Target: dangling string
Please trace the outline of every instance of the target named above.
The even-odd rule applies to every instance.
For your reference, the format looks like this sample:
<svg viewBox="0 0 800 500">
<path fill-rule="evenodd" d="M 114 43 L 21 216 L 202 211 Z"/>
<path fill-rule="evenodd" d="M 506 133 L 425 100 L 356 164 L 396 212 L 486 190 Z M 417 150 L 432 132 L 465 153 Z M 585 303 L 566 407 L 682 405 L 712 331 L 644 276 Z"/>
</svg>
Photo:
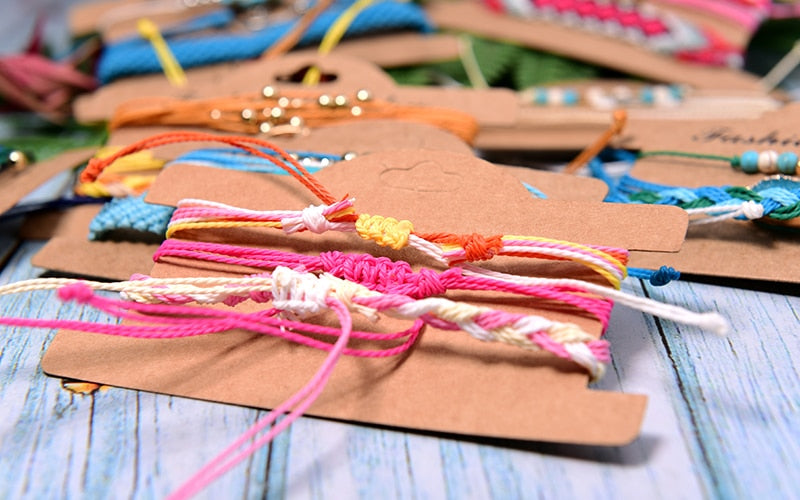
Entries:
<svg viewBox="0 0 800 500">
<path fill-rule="evenodd" d="M 471 87 L 478 89 L 488 89 L 489 85 L 481 71 L 480 66 L 475 55 L 474 48 L 470 37 L 462 33 L 458 38 L 459 57 L 462 65 L 465 71 Z"/>
<path fill-rule="evenodd" d="M 759 81 L 765 92 L 770 92 L 776 88 L 800 63 L 800 39 L 794 43 L 792 49 Z"/>
<path fill-rule="evenodd" d="M 345 9 L 331 25 L 322 40 L 318 50 L 319 54 L 324 55 L 330 53 L 340 41 L 353 21 L 361 12 L 372 4 L 374 0 L 357 0 Z M 320 70 L 316 67 L 312 65 L 306 73 L 303 79 L 303 84 L 307 86 L 314 86 L 318 84 L 321 76 Z"/>
<path fill-rule="evenodd" d="M 182 500 L 193 496 L 209 484 L 271 441 L 305 413 L 318 397 L 326 385 L 349 340 L 352 328 L 352 320 L 347 310 L 342 303 L 331 298 L 327 304 L 337 315 L 341 329 L 341 334 L 327 356 L 314 375 L 301 389 L 271 411 L 186 481 L 174 492 L 167 497 L 172 500 Z M 267 433 L 241 449 L 248 441 L 260 432 L 277 421 L 287 411 L 291 412 L 273 426 Z"/>
<path fill-rule="evenodd" d="M 302 15 L 293 28 L 263 54 L 262 58 L 266 60 L 277 58 L 291 50 L 298 42 L 311 25 L 333 2 L 333 0 L 318 0 L 314 5 Z"/>
<path fill-rule="evenodd" d="M 622 132 L 627 122 L 627 111 L 620 109 L 613 112 L 612 116 L 613 120 L 612 124 L 606 132 L 604 132 L 596 142 L 588 146 L 574 159 L 570 162 L 564 170 L 564 173 L 570 174 L 574 173 L 583 166 L 591 159 L 597 156 L 610 142 L 614 137 Z"/>
<path fill-rule="evenodd" d="M 186 75 L 161 34 L 156 24 L 146 18 L 142 18 L 137 21 L 137 29 L 142 37 L 150 42 L 156 54 L 165 75 L 170 84 L 175 87 L 181 87 L 187 84 Z"/>
</svg>

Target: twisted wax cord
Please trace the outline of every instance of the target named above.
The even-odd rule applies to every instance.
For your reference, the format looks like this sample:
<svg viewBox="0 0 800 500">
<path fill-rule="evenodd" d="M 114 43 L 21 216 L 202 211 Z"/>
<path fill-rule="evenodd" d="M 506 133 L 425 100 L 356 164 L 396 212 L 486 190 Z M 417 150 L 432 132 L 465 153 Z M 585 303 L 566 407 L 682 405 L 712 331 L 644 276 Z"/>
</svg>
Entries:
<svg viewBox="0 0 800 500">
<path fill-rule="evenodd" d="M 374 291 L 404 295 L 417 299 L 443 294 L 449 290 L 485 290 L 511 293 L 560 302 L 579 308 L 596 317 L 606 330 L 613 302 L 590 294 L 585 289 L 571 284 L 558 286 L 538 285 L 521 285 L 479 276 L 465 276 L 457 266 L 441 273 L 425 268 L 415 273 L 409 264 L 403 261 L 394 261 L 385 257 L 375 257 L 368 254 L 349 254 L 336 251 L 321 253 L 318 257 L 275 250 L 214 243 L 165 240 L 152 258 L 158 263 L 163 257 L 178 257 L 209 262 L 223 263 L 263 270 L 271 270 L 278 266 L 284 266 L 308 272 L 324 272 L 345 280 L 361 284 Z"/>
<path fill-rule="evenodd" d="M 546 238 L 511 235 L 496 235 L 485 237 L 479 234 L 461 235 L 450 233 L 417 233 L 410 221 L 366 214 L 354 215 L 352 198 L 329 205 L 311 206 L 301 211 L 262 211 L 243 209 L 220 203 L 192 199 L 179 202 L 168 227 L 167 238 L 182 230 L 196 229 L 247 227 L 267 227 L 281 229 L 287 234 L 308 230 L 315 233 L 330 231 L 356 232 L 360 237 L 397 250 L 409 246 L 448 266 L 465 261 L 489 260 L 496 255 L 504 255 L 555 260 L 567 260 L 579 263 L 591 269 L 608 280 L 611 285 L 618 289 L 626 274 L 627 251 L 618 248 L 580 244 Z"/>
<path fill-rule="evenodd" d="M 571 303 L 595 315 L 606 329 L 611 303 L 599 301 L 593 295 L 606 298 L 655 316 L 685 324 L 690 324 L 719 332 L 724 330 L 724 324 L 716 315 L 698 314 L 649 299 L 637 297 L 602 286 L 574 279 L 531 278 L 489 271 L 475 266 L 461 265 L 440 273 L 424 268 L 415 274 L 408 263 L 401 261 L 395 262 L 385 257 L 378 258 L 365 254 L 347 254 L 337 251 L 311 256 L 268 249 L 202 242 L 189 242 L 171 239 L 164 241 L 154 255 L 154 260 L 159 261 L 164 257 L 177 257 L 242 266 L 265 270 L 281 266 L 291 267 L 311 272 L 322 272 L 363 285 L 370 289 L 384 293 L 397 293 L 415 298 L 421 298 L 443 293 L 452 289 L 493 290 L 534 296 Z"/>
<path fill-rule="evenodd" d="M 170 47 L 175 57 L 184 69 L 218 63 L 257 58 L 266 50 L 277 43 L 293 29 L 295 20 L 273 24 L 255 32 L 204 36 L 195 36 L 169 40 Z M 353 23 L 348 31 L 348 36 L 356 36 L 379 32 L 399 30 L 412 30 L 425 33 L 432 31 L 433 27 L 421 7 L 411 2 L 386 1 L 377 3 L 364 10 Z M 121 77 L 160 71 L 160 64 L 150 44 L 138 38 L 121 41 L 106 47 L 98 63 L 97 77 L 104 84 Z M 331 6 L 315 19 L 298 41 L 298 45 L 307 45 L 319 42 L 329 27 L 351 2 L 342 2 Z"/>
<path fill-rule="evenodd" d="M 800 175 L 800 157 L 797 153 L 791 152 L 779 153 L 773 150 L 768 150 L 760 152 L 749 150 L 739 155 L 718 155 L 669 150 L 659 150 L 657 151 L 643 151 L 638 153 L 638 158 L 657 157 L 661 156 L 724 161 L 729 163 L 732 167 L 750 174 L 773 174 Z"/>
<path fill-rule="evenodd" d="M 243 136 L 221 136 L 200 132 L 177 131 L 158 134 L 129 145 L 104 158 L 92 158 L 80 175 L 81 182 L 90 182 L 95 180 L 102 171 L 118 159 L 144 150 L 175 143 L 196 141 L 207 142 L 220 142 L 240 149 L 250 154 L 272 162 L 296 179 L 320 200 L 325 203 L 334 203 L 336 200 L 320 182 L 300 163 L 288 153 L 268 142 L 261 139 Z M 269 154 L 257 148 L 273 152 L 273 156 Z"/>
<path fill-rule="evenodd" d="M 305 386 L 259 421 L 207 464 L 193 475 L 168 498 L 175 500 L 190 498 L 206 486 L 267 444 L 305 413 L 321 393 L 328 381 L 338 360 L 344 352 L 352 326 L 352 320 L 343 304 L 330 298 L 327 305 L 334 310 L 339 320 L 342 332 L 325 360 L 318 370 Z M 288 415 L 275 425 L 265 434 L 237 453 L 250 439 L 275 422 L 289 409 L 293 409 Z"/>
<path fill-rule="evenodd" d="M 762 181 L 752 188 L 740 186 L 705 186 L 697 188 L 689 188 L 652 183 L 638 179 L 626 173 L 617 179 L 612 178 L 605 170 L 603 162 L 600 158 L 595 158 L 589 162 L 589 168 L 592 175 L 604 181 L 610 188 L 605 201 L 625 203 L 643 203 L 673 205 L 683 208 L 692 216 L 701 216 L 690 221 L 691 225 L 718 222 L 731 219 L 747 220 L 768 219 L 786 221 L 800 217 L 800 183 L 787 178 Z M 622 151 L 612 151 L 612 158 L 632 163 L 636 159 L 636 155 Z"/>
</svg>

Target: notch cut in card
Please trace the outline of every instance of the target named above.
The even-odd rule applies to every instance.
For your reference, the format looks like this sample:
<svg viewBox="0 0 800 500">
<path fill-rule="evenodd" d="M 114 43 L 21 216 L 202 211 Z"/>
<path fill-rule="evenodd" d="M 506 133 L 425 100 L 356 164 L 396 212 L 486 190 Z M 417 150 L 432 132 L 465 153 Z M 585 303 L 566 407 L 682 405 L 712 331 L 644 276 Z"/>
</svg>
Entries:
<svg viewBox="0 0 800 500">
<path fill-rule="evenodd" d="M 604 445 L 625 445 L 637 436 L 646 402 L 644 396 L 588 391 L 586 372 L 549 355 L 528 352 L 506 345 L 480 342 L 462 333 L 428 328 L 410 353 L 400 359 L 342 358 L 323 394 L 307 412 L 312 415 L 414 429 L 491 437 Z M 50 374 L 196 398 L 261 407 L 273 407 L 302 385 L 319 365 L 324 353 L 238 330 L 226 334 L 167 341 L 146 341 L 59 331 L 43 361 L 43 368 Z M 395 152 L 367 156 L 323 170 L 319 177 L 333 192 L 355 194 L 360 206 L 388 215 L 409 218 L 422 227 L 463 233 L 508 230 L 522 235 L 530 231 L 528 213 L 502 219 L 498 207 L 516 214 L 511 207 L 525 199 L 533 212 L 545 201 L 531 199 L 517 179 L 502 174 L 500 168 L 470 157 L 440 152 Z M 210 186 L 236 193 L 236 205 L 254 208 L 299 209 L 309 204 L 307 193 L 281 184 L 282 178 L 270 178 L 271 184 L 256 184 L 257 177 L 230 175 L 224 183 L 216 183 L 213 169 L 194 169 L 174 178 L 173 189 L 192 184 L 190 191 Z M 352 235 L 299 233 L 288 236 L 274 230 L 234 233 L 205 230 L 188 235 L 203 240 L 281 248 L 313 255 L 327 249 L 354 250 L 375 249 Z M 477 182 L 481 189 L 465 192 L 404 190 L 400 197 L 395 188 L 380 181 L 380 173 L 390 168 L 412 168 L 424 161 L 441 161 L 441 171 L 457 176 L 467 188 Z M 531 298 L 472 291 L 446 294 L 449 298 L 477 301 L 507 310 L 532 312 L 546 309 L 548 317 L 572 320 L 597 335 L 601 327 L 596 319 Z M 159 261 L 151 274 L 164 277 L 250 273 L 237 268 L 176 257 Z M 399 328 L 397 320 L 385 318 L 371 328 L 392 331 Z M 229 195 L 210 189 L 207 198 L 219 200 Z M 519 271 L 519 267 L 509 261 L 502 265 Z M 420 264 L 419 255 L 408 260 L 413 265 Z M 253 384 L 254 380 L 282 382 Z M 366 326 L 360 319 L 356 327 Z M 348 237 L 346 246 L 340 236 Z M 405 254 L 392 252 L 394 258 Z"/>
</svg>

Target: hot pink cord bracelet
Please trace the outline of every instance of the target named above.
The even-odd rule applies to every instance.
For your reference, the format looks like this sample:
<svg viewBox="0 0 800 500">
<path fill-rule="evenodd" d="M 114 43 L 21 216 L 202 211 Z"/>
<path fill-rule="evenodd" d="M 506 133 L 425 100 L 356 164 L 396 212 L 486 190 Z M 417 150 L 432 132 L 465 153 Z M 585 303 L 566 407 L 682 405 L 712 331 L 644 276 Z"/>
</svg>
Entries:
<svg viewBox="0 0 800 500">
<path fill-rule="evenodd" d="M 241 266 L 263 270 L 271 270 L 278 266 L 286 266 L 300 271 L 329 273 L 336 277 L 360 284 L 378 292 L 404 295 L 414 298 L 421 298 L 444 294 L 449 290 L 483 290 L 517 294 L 564 303 L 578 308 L 594 316 L 601 322 L 604 331 L 607 327 L 613 303 L 610 299 L 590 294 L 580 287 L 567 285 L 530 285 L 513 283 L 483 276 L 466 276 L 459 266 L 440 272 L 424 268 L 416 273 L 406 261 L 393 261 L 386 257 L 377 257 L 367 254 L 344 253 L 338 251 L 324 252 L 316 256 L 299 254 L 270 249 L 204 242 L 190 242 L 182 240 L 169 239 L 164 241 L 153 257 L 158 263 L 163 257 L 176 257 Z"/>
</svg>

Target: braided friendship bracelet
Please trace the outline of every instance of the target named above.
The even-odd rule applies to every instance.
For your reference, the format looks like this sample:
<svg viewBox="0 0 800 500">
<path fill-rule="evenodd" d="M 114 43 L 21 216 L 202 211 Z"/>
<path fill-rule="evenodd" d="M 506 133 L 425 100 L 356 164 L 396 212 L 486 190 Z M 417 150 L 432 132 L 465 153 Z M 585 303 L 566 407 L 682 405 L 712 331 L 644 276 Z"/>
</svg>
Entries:
<svg viewBox="0 0 800 500">
<path fill-rule="evenodd" d="M 205 242 L 192 242 L 170 239 L 163 242 L 153 257 L 157 263 L 165 257 L 175 257 L 233 265 L 268 271 L 280 266 L 311 272 L 323 272 L 364 286 L 377 292 L 407 295 L 416 299 L 444 294 L 447 290 L 490 290 L 559 301 L 582 309 L 600 320 L 604 330 L 607 326 L 612 304 L 608 299 L 655 316 L 716 331 L 724 330 L 716 317 L 692 312 L 648 299 L 634 296 L 603 286 L 575 279 L 562 279 L 525 277 L 491 271 L 464 263 L 440 273 L 423 267 L 415 273 L 407 262 L 363 254 L 344 253 L 336 251 L 322 253 L 317 256 L 304 255 L 276 250 Z"/>
<path fill-rule="evenodd" d="M 258 58 L 262 53 L 284 37 L 294 26 L 295 20 L 275 23 L 255 32 L 179 38 L 174 35 L 184 34 L 185 30 L 165 33 L 171 50 L 181 67 L 186 68 Z M 362 11 L 347 30 L 347 36 L 356 36 L 398 30 L 411 30 L 425 33 L 434 30 L 423 9 L 414 3 L 386 0 L 374 4 Z M 106 46 L 98 63 L 97 77 L 104 84 L 125 76 L 161 72 L 161 67 L 155 52 L 149 43 L 138 36 Z M 319 43 L 332 24 L 352 2 L 345 1 L 336 3 L 318 16 L 298 41 L 299 47 Z M 228 14 L 228 20 L 233 18 Z"/>
<path fill-rule="evenodd" d="M 730 156 L 666 150 L 658 151 L 645 151 L 638 153 L 638 158 L 644 158 L 664 156 L 697 159 L 716 160 L 728 162 L 732 167 L 748 174 L 773 174 L 800 175 L 800 159 L 797 153 L 791 152 L 779 153 L 773 150 L 768 150 L 760 152 L 749 150 L 739 155 Z"/>
<path fill-rule="evenodd" d="M 583 30 L 591 33 L 621 40 L 658 53 L 669 54 L 679 59 L 710 65 L 740 67 L 743 62 L 741 50 L 724 41 L 721 37 L 676 15 L 646 5 L 641 7 L 635 3 L 623 4 L 598 0 L 483 0 L 489 8 L 497 12 L 506 12 L 527 19 L 536 19 Z"/>
<path fill-rule="evenodd" d="M 685 94 L 685 87 L 678 85 L 646 85 L 637 89 L 622 84 L 609 89 L 604 89 L 598 86 L 592 86 L 583 90 L 572 87 L 546 86 L 532 87 L 524 90 L 519 93 L 522 102 L 538 106 L 557 107 L 561 106 L 570 107 L 585 105 L 595 109 L 606 110 L 612 110 L 622 107 L 654 107 L 659 108 L 676 107 L 683 101 Z"/>
<path fill-rule="evenodd" d="M 0 318 L 1 325 L 61 328 L 142 338 L 174 338 L 224 332 L 236 327 L 298 341 L 295 329 L 327 335 L 338 330 L 269 318 L 281 311 L 301 318 L 311 316 L 329 308 L 331 300 L 341 304 L 347 309 L 377 320 L 378 313 L 401 319 L 418 320 L 444 330 L 463 330 L 479 340 L 504 343 L 531 350 L 543 350 L 573 361 L 586 368 L 593 379 L 603 375 L 603 362 L 608 361 L 608 343 L 598 340 L 575 324 L 558 322 L 540 316 L 511 313 L 436 297 L 416 299 L 400 294 L 382 294 L 353 283 L 324 274 L 319 276 L 295 271 L 281 266 L 270 274 L 245 278 L 181 278 L 165 279 L 145 278 L 126 282 L 106 283 L 54 278 L 29 280 L 0 287 L 0 295 L 46 289 L 61 288 L 60 297 L 87 303 L 121 318 L 135 320 L 137 324 L 110 325 L 68 320 L 52 320 L 13 318 Z M 185 306 L 192 302 L 207 304 L 222 302 L 232 297 L 272 303 L 274 309 L 252 313 Z M 123 301 L 96 297 L 91 290 L 119 291 Z M 324 348 L 321 343 L 312 338 L 301 341 L 313 347 Z M 387 338 L 381 334 L 370 334 L 360 337 L 373 340 Z M 387 337 L 395 340 L 400 334 Z"/>
<path fill-rule="evenodd" d="M 626 276 L 627 250 L 604 246 L 586 245 L 540 237 L 512 235 L 495 235 L 487 237 L 478 234 L 462 235 L 447 233 L 417 233 L 410 221 L 366 214 L 355 215 L 352 198 L 329 205 L 310 206 L 301 211 L 262 211 L 243 209 L 220 203 L 201 200 L 186 199 L 179 202 L 166 232 L 168 238 L 183 230 L 216 228 L 259 227 L 282 229 L 286 234 L 307 230 L 316 233 L 330 231 L 355 232 L 362 238 L 396 250 L 409 246 L 433 258 L 436 262 L 448 266 L 461 262 L 487 260 L 500 255 L 571 261 L 579 263 L 591 269 L 607 280 L 615 289 Z"/>
<path fill-rule="evenodd" d="M 321 94 L 317 91 L 295 90 L 281 93 L 275 87 L 267 85 L 260 93 L 193 100 L 172 98 L 150 99 L 136 99 L 118 105 L 108 124 L 112 130 L 123 127 L 156 125 L 187 126 L 201 125 L 207 128 L 238 133 L 275 135 L 300 133 L 306 126 L 311 128 L 366 119 L 393 119 L 424 123 L 449 131 L 470 144 L 479 130 L 477 122 L 473 115 L 453 109 L 425 106 L 404 105 L 373 98 L 368 90 L 361 89 L 351 96 Z"/>
<path fill-rule="evenodd" d="M 764 179 L 752 187 L 734 186 L 708 186 L 697 188 L 688 188 L 647 182 L 625 174 L 618 179 L 614 179 L 605 171 L 602 159 L 596 158 L 589 162 L 589 169 L 593 176 L 602 180 L 609 186 L 609 193 L 605 201 L 624 203 L 640 203 L 673 205 L 683 208 L 692 216 L 702 216 L 690 220 L 691 224 L 712 223 L 730 219 L 790 221 L 800 216 L 800 182 L 791 178 L 781 177 Z M 638 156 L 622 151 L 614 151 L 612 159 L 633 162 Z"/>
</svg>

